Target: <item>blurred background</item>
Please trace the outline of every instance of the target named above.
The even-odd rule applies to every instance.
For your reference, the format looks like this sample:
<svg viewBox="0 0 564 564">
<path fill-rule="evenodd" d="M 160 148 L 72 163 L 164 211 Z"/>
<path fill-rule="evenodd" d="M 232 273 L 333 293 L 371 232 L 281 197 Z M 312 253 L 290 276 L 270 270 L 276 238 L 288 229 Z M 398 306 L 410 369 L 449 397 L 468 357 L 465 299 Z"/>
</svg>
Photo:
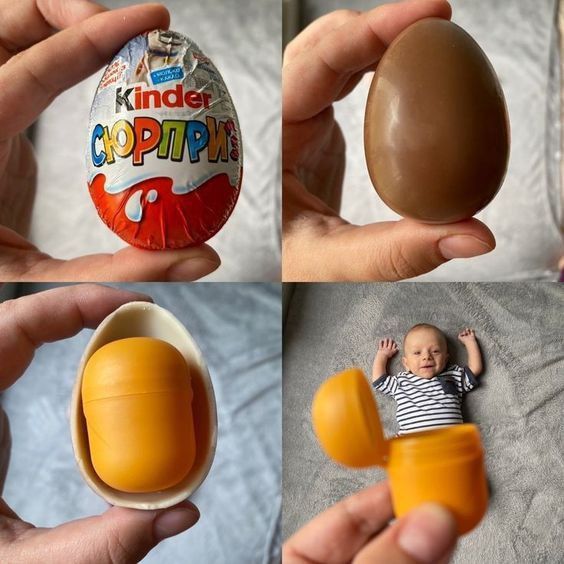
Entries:
<svg viewBox="0 0 564 564">
<path fill-rule="evenodd" d="M 417 280 L 443 281 L 525 280 L 529 279 L 556 280 L 558 276 L 558 263 L 564 253 L 562 238 L 563 224 L 563 176 L 561 142 L 561 77 L 563 60 L 561 34 L 564 18 L 558 12 L 564 4 L 558 0 L 449 0 L 453 10 L 452 21 L 464 28 L 481 46 L 495 69 L 505 94 L 511 129 L 511 151 L 507 174 L 502 188 L 492 203 L 476 217 L 488 225 L 496 237 L 498 247 L 489 254 L 471 259 L 453 260 Z M 372 75 L 368 73 L 350 96 L 335 104 L 335 114 L 346 138 L 347 158 L 341 215 L 352 223 L 363 224 L 400 218 L 380 201 L 370 181 L 365 162 L 363 143 L 364 110 Z M 370 0 L 284 0 L 284 42 L 289 40 L 316 18 L 335 9 L 367 10 L 385 2 Z"/>
<path fill-rule="evenodd" d="M 233 100 L 241 126 L 243 154 L 243 180 L 238 202 L 228 222 L 208 243 L 218 252 L 223 265 L 205 279 L 217 281 L 280 281 L 280 104 L 281 14 L 280 0 L 240 0 L 233 2 L 210 0 L 204 3 L 191 0 L 162 0 L 171 13 L 171 29 L 189 36 L 214 63 L 222 75 Z M 77 86 L 61 94 L 42 115 L 32 131 L 32 139 L 37 153 L 39 169 L 38 186 L 30 233 L 31 241 L 44 251 L 58 258 L 69 258 L 89 253 L 112 252 L 124 247 L 125 243 L 110 231 L 99 218 L 88 192 L 85 165 L 89 112 L 103 69 Z M 108 0 L 101 3 L 111 9 L 133 4 L 136 0 Z"/>
<path fill-rule="evenodd" d="M 194 528 L 162 543 L 142 561 L 157 564 L 197 563 L 238 564 L 269 564 L 280 560 L 281 473 L 281 289 L 279 284 L 168 284 L 121 284 L 116 286 L 149 294 L 157 304 L 169 310 L 184 324 L 200 348 L 208 365 L 216 397 L 219 424 L 217 449 L 211 472 L 191 499 L 200 509 L 201 519 Z M 24 376 L 0 396 L 0 402 L 9 418 L 12 435 L 12 453 L 3 498 L 21 518 L 39 527 L 50 527 L 70 520 L 101 513 L 107 508 L 106 502 L 95 494 L 82 479 L 72 450 L 69 421 L 70 398 L 80 358 L 93 331 L 84 330 L 75 337 L 42 346 Z M 37 292 L 50 287 L 46 285 L 7 285 L 0 289 L 0 300 Z"/>
</svg>

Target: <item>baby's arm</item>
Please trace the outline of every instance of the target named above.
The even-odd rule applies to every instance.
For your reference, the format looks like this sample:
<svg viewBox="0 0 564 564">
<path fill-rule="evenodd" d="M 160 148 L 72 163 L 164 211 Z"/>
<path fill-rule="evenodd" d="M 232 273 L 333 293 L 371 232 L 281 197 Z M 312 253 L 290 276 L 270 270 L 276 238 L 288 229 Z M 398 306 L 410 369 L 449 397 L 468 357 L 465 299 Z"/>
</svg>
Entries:
<svg viewBox="0 0 564 564">
<path fill-rule="evenodd" d="M 466 349 L 468 357 L 468 367 L 477 378 L 480 375 L 483 369 L 481 352 L 473 329 L 466 328 L 458 334 L 458 339 L 462 342 Z"/>
<path fill-rule="evenodd" d="M 379 346 L 373 363 L 372 380 L 374 382 L 383 375 L 387 373 L 387 366 L 388 362 L 398 351 L 397 343 L 391 339 L 387 338 L 379 341 Z"/>
</svg>

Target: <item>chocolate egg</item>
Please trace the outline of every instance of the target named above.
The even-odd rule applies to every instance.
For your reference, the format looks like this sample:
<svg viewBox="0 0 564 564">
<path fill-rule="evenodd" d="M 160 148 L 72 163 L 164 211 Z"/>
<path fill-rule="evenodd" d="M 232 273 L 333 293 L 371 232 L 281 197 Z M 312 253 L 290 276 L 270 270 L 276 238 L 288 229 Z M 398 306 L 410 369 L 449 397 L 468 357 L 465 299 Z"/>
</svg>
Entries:
<svg viewBox="0 0 564 564">
<path fill-rule="evenodd" d="M 87 155 L 88 187 L 100 217 L 109 228 L 131 245 L 151 249 L 179 248 L 202 243 L 219 231 L 233 210 L 239 194 L 242 176 L 241 136 L 236 112 L 224 81 L 216 68 L 191 39 L 176 32 L 155 30 L 136 37 L 124 46 L 107 67 L 100 81 L 91 109 Z"/>
<path fill-rule="evenodd" d="M 437 18 L 428 18 L 416 22 L 401 33 L 388 48 L 377 67 L 370 89 L 366 108 L 364 138 L 366 160 L 371 180 L 383 201 L 400 215 L 429 223 L 449 223 L 471 217 L 491 201 L 503 182 L 509 155 L 509 125 L 503 92 L 492 66 L 476 42 L 462 29 L 449 21 Z"/>
</svg>

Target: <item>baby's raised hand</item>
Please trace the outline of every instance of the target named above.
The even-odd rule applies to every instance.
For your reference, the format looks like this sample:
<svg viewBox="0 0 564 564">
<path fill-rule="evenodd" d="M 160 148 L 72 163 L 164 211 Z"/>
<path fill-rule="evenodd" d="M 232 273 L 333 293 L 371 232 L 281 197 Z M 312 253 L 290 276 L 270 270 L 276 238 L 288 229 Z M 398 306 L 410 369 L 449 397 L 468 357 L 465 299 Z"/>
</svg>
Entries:
<svg viewBox="0 0 564 564">
<path fill-rule="evenodd" d="M 458 334 L 458 338 L 462 343 L 466 343 L 472 341 L 476 341 L 475 331 L 474 330 L 469 328 L 465 328 Z"/>
<path fill-rule="evenodd" d="M 378 353 L 388 358 L 392 358 L 398 351 L 398 347 L 394 340 L 389 338 L 387 338 L 379 341 Z"/>
</svg>

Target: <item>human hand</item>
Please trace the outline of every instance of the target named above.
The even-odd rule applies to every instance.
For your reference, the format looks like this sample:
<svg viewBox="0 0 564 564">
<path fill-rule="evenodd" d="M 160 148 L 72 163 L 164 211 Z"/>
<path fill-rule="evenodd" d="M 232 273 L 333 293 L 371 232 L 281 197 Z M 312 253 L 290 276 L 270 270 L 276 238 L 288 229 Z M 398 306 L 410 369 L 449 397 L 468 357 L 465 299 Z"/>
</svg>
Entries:
<svg viewBox="0 0 564 564">
<path fill-rule="evenodd" d="M 393 513 L 388 482 L 381 482 L 341 501 L 316 517 L 291 537 L 283 546 L 283 563 L 288 564 L 304 564 L 312 562 L 322 562 L 328 564 L 350 563 L 361 564 L 418 564 L 447 562 L 454 551 L 457 538 L 455 520 L 448 510 L 437 504 L 425 504 L 417 508 L 388 526 L 389 521 L 393 518 Z"/>
<path fill-rule="evenodd" d="M 70 561 L 74 564 L 115 563 L 132 564 L 140 560 L 163 539 L 177 534 L 193 526 L 199 518 L 198 508 L 187 501 L 165 510 L 147 511 L 113 507 L 101 515 L 70 522 L 51 529 L 35 527 L 19 518 L 4 501 L 0 498 L 0 561 L 12 564 L 57 564 Z M 135 300 L 151 300 L 147 296 L 100 286 L 82 285 L 60 288 L 5 302 L 0 307 L 0 391 L 4 390 L 18 379 L 32 360 L 35 348 L 46 342 L 67 338 L 77 333 L 84 327 L 94 328 L 110 313 L 122 304 Z M 0 452 L 0 469 L 4 471 L 9 452 Z M 9 436 L 2 436 L 0 448 L 9 449 Z M 6 430 L 5 415 L 0 407 L 0 428 Z"/>
<path fill-rule="evenodd" d="M 470 342 L 476 342 L 475 330 L 468 328 L 464 328 L 458 335 L 458 339 L 465 345 L 469 343 Z"/>
<path fill-rule="evenodd" d="M 473 329 L 465 328 L 458 335 L 459 342 L 462 342 L 466 349 L 468 356 L 467 366 L 476 377 L 482 373 L 483 365 L 482 357 L 479 345 Z"/>
<path fill-rule="evenodd" d="M 413 277 L 430 271 L 450 259 L 477 256 L 491 251 L 495 246 L 495 239 L 487 227 L 475 218 L 446 225 L 429 225 L 406 219 L 359 226 L 350 224 L 339 215 L 345 160 L 345 146 L 340 127 L 334 118 L 332 104 L 348 95 L 366 72 L 372 71 L 390 43 L 401 31 L 414 22 L 425 17 L 450 18 L 451 10 L 446 0 L 414 0 L 379 7 L 364 13 L 347 10 L 333 12 L 316 20 L 290 43 L 285 51 L 283 73 L 283 281 L 378 280 L 396 280 Z"/>
<path fill-rule="evenodd" d="M 36 163 L 32 147 L 23 131 L 33 123 L 57 95 L 86 78 L 106 63 L 129 39 L 146 30 L 169 27 L 169 15 L 165 7 L 155 4 L 144 4 L 110 11 L 88 0 L 17 0 L 0 0 L 0 161 L 0 281 L 51 280 L 77 281 L 82 280 L 128 281 L 139 280 L 195 280 L 212 272 L 220 265 L 220 259 L 214 250 L 206 245 L 177 250 L 155 251 L 127 247 L 113 254 L 96 254 L 68 260 L 58 260 L 42 252 L 25 238 L 28 231 L 36 186 Z"/>
<path fill-rule="evenodd" d="M 381 355 L 387 358 L 387 359 L 391 359 L 399 350 L 397 345 L 395 341 L 391 339 L 388 338 L 381 340 L 380 339 L 377 354 Z"/>
</svg>

